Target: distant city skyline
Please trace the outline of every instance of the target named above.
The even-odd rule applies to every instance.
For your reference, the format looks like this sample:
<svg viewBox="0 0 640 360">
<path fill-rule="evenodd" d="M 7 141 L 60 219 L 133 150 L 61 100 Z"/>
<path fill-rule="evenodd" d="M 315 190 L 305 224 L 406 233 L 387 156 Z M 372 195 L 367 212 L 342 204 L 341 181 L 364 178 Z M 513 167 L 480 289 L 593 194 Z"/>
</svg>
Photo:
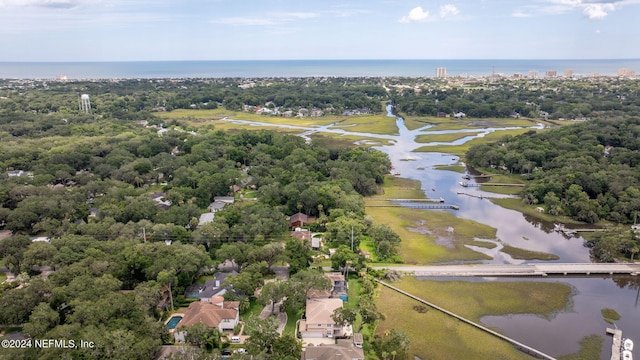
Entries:
<svg viewBox="0 0 640 360">
<path fill-rule="evenodd" d="M 312 0 L 306 1 L 284 0 L 182 0 L 0 0 L 0 61 L 111 61 L 340 59 L 640 59 L 640 47 L 636 46 L 640 38 L 640 0 L 447 0 L 440 2 L 421 0 Z"/>
</svg>

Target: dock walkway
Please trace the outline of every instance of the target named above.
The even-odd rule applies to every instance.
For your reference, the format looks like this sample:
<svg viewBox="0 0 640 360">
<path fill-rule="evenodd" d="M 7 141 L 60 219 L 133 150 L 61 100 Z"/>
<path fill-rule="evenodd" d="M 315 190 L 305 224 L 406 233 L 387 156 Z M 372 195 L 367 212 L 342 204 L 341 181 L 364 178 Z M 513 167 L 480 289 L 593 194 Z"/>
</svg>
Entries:
<svg viewBox="0 0 640 360">
<path fill-rule="evenodd" d="M 608 328 L 606 330 L 607 334 L 609 334 L 613 336 L 613 340 L 611 352 L 611 360 L 620 360 L 621 358 L 622 336 L 622 331 L 618 329 L 614 329 Z"/>
</svg>

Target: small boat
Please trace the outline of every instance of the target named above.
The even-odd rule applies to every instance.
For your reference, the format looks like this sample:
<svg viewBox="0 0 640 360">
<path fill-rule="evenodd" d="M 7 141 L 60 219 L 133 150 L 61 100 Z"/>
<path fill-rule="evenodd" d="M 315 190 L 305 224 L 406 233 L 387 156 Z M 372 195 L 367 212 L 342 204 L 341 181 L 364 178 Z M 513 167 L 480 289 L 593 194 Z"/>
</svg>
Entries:
<svg viewBox="0 0 640 360">
<path fill-rule="evenodd" d="M 624 350 L 622 353 L 622 359 L 625 360 L 633 360 L 632 352 L 628 350 Z"/>
<path fill-rule="evenodd" d="M 392 174 L 395 176 L 400 176 L 400 172 L 398 171 L 397 171 Z"/>
<path fill-rule="evenodd" d="M 627 338 L 623 340 L 623 349 L 625 350 L 632 351 L 634 345 L 632 340 Z"/>
<path fill-rule="evenodd" d="M 468 174 L 467 174 L 463 176 L 463 179 L 468 180 L 472 179 L 470 178 L 472 177 Z"/>
<path fill-rule="evenodd" d="M 554 231 L 559 232 L 564 231 L 565 227 L 565 225 L 563 224 L 554 224 Z"/>
</svg>

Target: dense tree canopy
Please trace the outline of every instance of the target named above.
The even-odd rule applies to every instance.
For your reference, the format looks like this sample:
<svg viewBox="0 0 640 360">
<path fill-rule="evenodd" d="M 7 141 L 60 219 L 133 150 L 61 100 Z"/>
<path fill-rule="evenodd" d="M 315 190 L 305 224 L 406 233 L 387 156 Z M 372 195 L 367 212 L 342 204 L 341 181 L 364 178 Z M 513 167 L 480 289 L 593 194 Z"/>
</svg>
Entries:
<svg viewBox="0 0 640 360">
<path fill-rule="evenodd" d="M 593 223 L 601 219 L 625 223 L 633 222 L 640 210 L 640 173 L 637 169 L 640 164 L 640 119 L 631 117 L 624 120 L 618 119 L 596 120 L 589 122 L 538 133 L 531 131 L 517 137 L 505 137 L 496 144 L 473 146 L 467 154 L 467 158 L 470 165 L 484 168 L 495 167 L 504 169 L 512 173 L 523 174 L 530 180 L 522 193 L 523 198 L 530 203 L 544 205 L 549 213 L 556 215 L 563 214 L 584 222 Z"/>
</svg>

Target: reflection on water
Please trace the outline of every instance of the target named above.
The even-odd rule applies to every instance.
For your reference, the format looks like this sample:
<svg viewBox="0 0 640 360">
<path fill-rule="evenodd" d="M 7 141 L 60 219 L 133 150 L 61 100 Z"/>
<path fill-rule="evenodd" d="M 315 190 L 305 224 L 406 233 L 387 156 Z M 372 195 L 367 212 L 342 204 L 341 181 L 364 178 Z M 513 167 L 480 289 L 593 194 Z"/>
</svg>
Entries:
<svg viewBox="0 0 640 360">
<path fill-rule="evenodd" d="M 453 171 L 435 170 L 434 166 L 459 164 L 458 158 L 449 154 L 413 152 L 416 148 L 427 145 L 414 141 L 419 134 L 428 134 L 429 125 L 415 130 L 408 130 L 401 117 L 396 119 L 399 135 L 385 135 L 346 131 L 331 125 L 316 127 L 307 127 L 244 121 L 236 121 L 257 126 L 272 126 L 303 130 L 302 136 L 308 138 L 311 133 L 320 132 L 355 135 L 380 140 L 383 145 L 374 147 L 388 154 L 397 171 L 404 177 L 420 181 L 427 198 L 444 198 L 446 203 L 459 206 L 460 211 L 446 210 L 462 218 L 470 219 L 497 228 L 498 246 L 492 249 L 477 247 L 472 248 L 493 258 L 488 263 L 509 264 L 541 262 L 517 260 L 501 251 L 503 244 L 539 252 L 551 253 L 559 256 L 558 262 L 575 263 L 592 261 L 581 237 L 567 237 L 553 230 L 553 224 L 495 205 L 487 197 L 500 197 L 495 194 L 482 191 L 477 188 L 462 188 L 459 184 L 462 174 Z M 640 318 L 638 304 L 638 278 L 621 276 L 613 278 L 592 277 L 584 278 L 555 278 L 539 279 L 523 278 L 516 281 L 560 281 L 572 285 L 576 291 L 570 311 L 562 312 L 549 319 L 529 315 L 487 316 L 482 318 L 482 322 L 528 345 L 555 356 L 576 352 L 579 348 L 579 341 L 585 336 L 598 333 L 605 339 L 603 349 L 600 355 L 601 359 L 609 359 L 612 339 L 605 335 L 605 328 L 612 325 L 605 322 L 600 312 L 604 308 L 612 308 L 623 317 L 615 323 L 625 335 L 640 343 Z M 450 144 L 460 144 L 491 132 L 508 128 L 484 128 L 477 135 L 463 137 Z M 467 281 L 515 281 L 511 279 L 467 279 Z M 447 130 L 448 133 L 479 132 L 467 130 Z M 467 193 L 484 197 L 480 198 L 457 194 L 462 190 Z M 388 116 L 394 116 L 388 106 Z M 414 161 L 403 161 L 410 158 Z"/>
</svg>

